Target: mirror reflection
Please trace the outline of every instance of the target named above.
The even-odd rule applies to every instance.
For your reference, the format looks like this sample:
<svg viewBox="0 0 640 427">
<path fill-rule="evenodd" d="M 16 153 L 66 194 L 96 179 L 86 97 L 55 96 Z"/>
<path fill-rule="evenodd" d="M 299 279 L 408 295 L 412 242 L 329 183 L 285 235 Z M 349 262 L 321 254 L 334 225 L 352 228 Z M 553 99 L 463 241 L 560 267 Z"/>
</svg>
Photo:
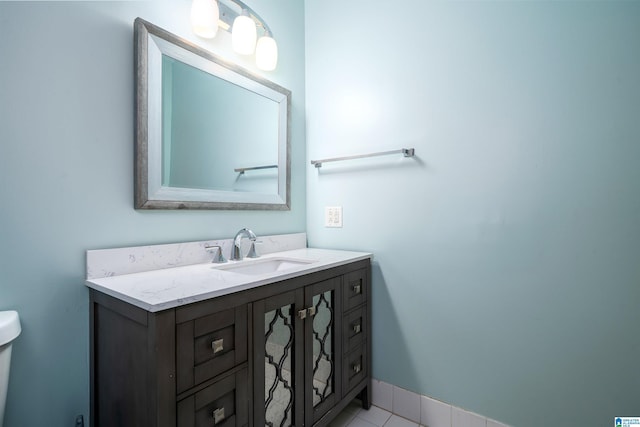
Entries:
<svg viewBox="0 0 640 427">
<path fill-rule="evenodd" d="M 274 101 L 186 64 L 163 54 L 162 62 L 163 114 L 163 129 L 162 142 L 163 152 L 162 185 L 172 187 L 271 193 L 278 194 L 277 170 L 278 138 L 278 104 Z"/>
</svg>

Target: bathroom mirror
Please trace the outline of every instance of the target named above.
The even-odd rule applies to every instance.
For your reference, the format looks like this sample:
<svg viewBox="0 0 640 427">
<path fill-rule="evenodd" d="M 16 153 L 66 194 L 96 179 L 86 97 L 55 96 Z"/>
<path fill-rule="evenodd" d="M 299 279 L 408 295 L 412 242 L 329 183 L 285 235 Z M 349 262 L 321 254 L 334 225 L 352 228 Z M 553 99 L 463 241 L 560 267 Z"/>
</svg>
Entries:
<svg viewBox="0 0 640 427">
<path fill-rule="evenodd" d="M 291 91 L 222 59 L 192 43 L 139 18 L 135 20 L 136 76 L 136 111 L 135 209 L 227 209 L 290 210 L 290 125 Z"/>
</svg>

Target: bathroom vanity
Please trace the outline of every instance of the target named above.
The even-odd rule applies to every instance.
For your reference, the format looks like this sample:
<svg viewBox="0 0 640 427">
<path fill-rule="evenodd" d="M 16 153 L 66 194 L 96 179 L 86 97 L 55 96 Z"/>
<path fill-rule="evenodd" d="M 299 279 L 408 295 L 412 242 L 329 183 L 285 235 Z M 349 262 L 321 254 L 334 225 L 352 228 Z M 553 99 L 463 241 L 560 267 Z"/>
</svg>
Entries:
<svg viewBox="0 0 640 427">
<path fill-rule="evenodd" d="M 360 397 L 363 407 L 369 408 L 371 400 L 370 318 L 371 312 L 370 254 L 353 252 L 300 248 L 265 254 L 258 258 L 223 264 L 206 263 L 123 274 L 107 272 L 105 277 L 89 278 L 91 304 L 91 398 L 93 426 L 326 426 L 353 398 Z"/>
</svg>

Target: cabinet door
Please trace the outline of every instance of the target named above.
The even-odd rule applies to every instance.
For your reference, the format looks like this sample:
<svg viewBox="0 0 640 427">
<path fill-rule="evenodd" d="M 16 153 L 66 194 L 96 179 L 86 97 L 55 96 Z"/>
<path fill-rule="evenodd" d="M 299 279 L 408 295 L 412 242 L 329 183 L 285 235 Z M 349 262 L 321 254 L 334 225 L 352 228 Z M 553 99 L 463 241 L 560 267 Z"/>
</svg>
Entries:
<svg viewBox="0 0 640 427">
<path fill-rule="evenodd" d="M 342 341 L 340 337 L 342 313 L 341 277 L 338 277 L 310 285 L 305 288 L 305 302 L 309 308 L 305 326 L 305 379 L 306 425 L 310 426 L 316 422 L 340 400 L 342 387 L 340 383 L 341 379 Z"/>
<path fill-rule="evenodd" d="M 297 312 L 304 309 L 304 295 L 303 288 L 254 302 L 253 332 L 254 340 L 254 426 L 285 427 L 303 425 L 304 397 L 303 383 L 304 379 L 303 354 L 304 346 L 304 321 Z"/>
</svg>

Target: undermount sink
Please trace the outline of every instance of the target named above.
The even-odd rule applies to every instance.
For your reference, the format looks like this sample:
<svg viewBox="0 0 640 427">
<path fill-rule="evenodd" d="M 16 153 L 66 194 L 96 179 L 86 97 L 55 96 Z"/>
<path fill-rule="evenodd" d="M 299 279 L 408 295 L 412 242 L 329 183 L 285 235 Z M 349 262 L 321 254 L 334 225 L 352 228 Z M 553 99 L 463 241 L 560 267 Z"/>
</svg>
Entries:
<svg viewBox="0 0 640 427">
<path fill-rule="evenodd" d="M 270 259 L 256 260 L 247 260 L 236 263 L 219 266 L 213 268 L 248 275 L 258 275 L 276 272 L 282 272 L 316 262 L 312 260 L 308 260 L 289 258 L 268 258 Z"/>
</svg>

